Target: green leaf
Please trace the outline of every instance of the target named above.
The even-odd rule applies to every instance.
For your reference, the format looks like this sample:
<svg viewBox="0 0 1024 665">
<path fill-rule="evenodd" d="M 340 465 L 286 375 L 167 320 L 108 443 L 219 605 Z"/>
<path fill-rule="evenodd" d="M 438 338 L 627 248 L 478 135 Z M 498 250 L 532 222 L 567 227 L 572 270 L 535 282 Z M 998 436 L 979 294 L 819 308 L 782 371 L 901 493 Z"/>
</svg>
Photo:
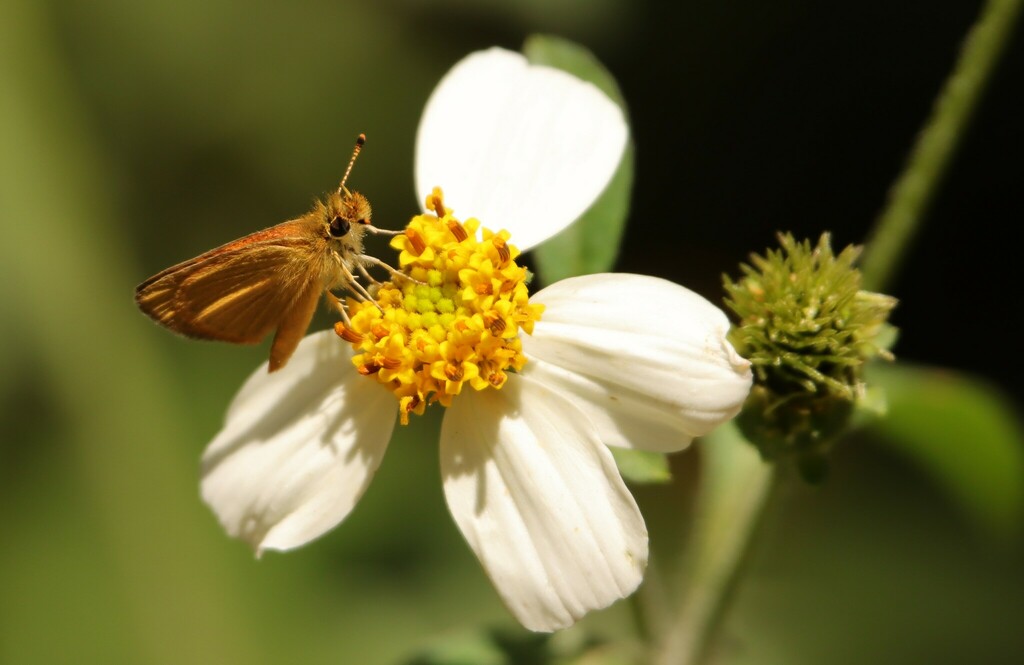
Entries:
<svg viewBox="0 0 1024 665">
<path fill-rule="evenodd" d="M 555 36 L 534 34 L 528 37 L 523 47 L 523 53 L 531 64 L 544 65 L 564 70 L 585 81 L 591 82 L 606 94 L 625 111 L 625 104 L 620 90 L 614 78 L 593 54 L 586 48 L 569 40 Z"/>
<path fill-rule="evenodd" d="M 1024 435 L 1013 408 L 999 391 L 983 381 L 951 370 L 898 363 L 893 365 L 871 365 L 867 372 L 867 382 L 885 388 L 889 414 L 871 424 L 870 430 L 882 435 L 882 440 L 923 467 L 976 520 L 996 533 L 1006 536 L 1019 531 L 1024 513 Z"/>
<path fill-rule="evenodd" d="M 620 472 L 624 479 L 633 483 L 642 484 L 658 484 L 670 482 L 672 477 L 666 455 L 662 453 L 621 448 L 609 447 Z"/>
<path fill-rule="evenodd" d="M 629 210 L 634 171 L 634 146 L 629 139 L 620 164 L 604 192 L 584 214 L 570 226 L 534 250 L 538 269 L 544 282 L 548 284 L 572 276 L 608 271 L 615 263 Z M 550 66 L 566 71 L 581 79 L 592 83 L 606 94 L 622 109 L 628 120 L 628 111 L 615 79 L 590 51 L 570 41 L 550 36 L 535 35 L 528 38 L 522 51 L 531 63 Z"/>
<path fill-rule="evenodd" d="M 854 406 L 854 410 L 849 422 L 849 428 L 852 430 L 864 428 L 885 417 L 888 412 L 888 405 L 886 392 L 882 386 L 875 384 L 869 384 L 857 400 Z"/>
</svg>

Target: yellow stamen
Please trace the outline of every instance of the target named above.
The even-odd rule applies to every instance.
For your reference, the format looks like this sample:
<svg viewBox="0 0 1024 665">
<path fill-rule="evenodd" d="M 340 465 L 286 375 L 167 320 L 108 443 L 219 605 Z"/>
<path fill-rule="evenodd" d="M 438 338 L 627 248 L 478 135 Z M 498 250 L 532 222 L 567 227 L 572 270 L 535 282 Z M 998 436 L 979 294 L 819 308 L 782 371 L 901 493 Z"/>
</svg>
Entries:
<svg viewBox="0 0 1024 665">
<path fill-rule="evenodd" d="M 429 403 L 440 403 L 447 407 L 466 385 L 475 390 L 500 389 L 506 382 L 509 371 L 519 371 L 526 362 L 519 336 L 521 332 L 529 333 L 543 311 L 543 306 L 529 303 L 525 269 L 514 262 L 520 252 L 508 242 L 509 233 L 484 230 L 476 219 L 459 222 L 446 207 L 438 188 L 426 200 L 426 208 L 434 213 L 413 217 L 403 234 L 392 239 L 391 246 L 400 252 L 399 264 L 403 273 L 412 279 L 385 282 L 376 290 L 376 302 L 349 299 L 347 305 L 351 323 L 336 326 L 337 334 L 353 345 L 356 352 L 352 360 L 360 374 L 374 378 L 398 397 L 400 421 L 407 424 L 410 413 L 421 414 Z"/>
<path fill-rule="evenodd" d="M 448 223 L 448 227 L 457 241 L 462 242 L 468 238 L 468 234 L 461 224 L 455 220 L 450 220 Z"/>
<path fill-rule="evenodd" d="M 484 319 L 487 326 L 491 331 L 491 332 L 497 336 L 501 336 L 501 335 L 507 327 L 506 321 L 499 316 L 491 314 L 487 314 Z"/>
<path fill-rule="evenodd" d="M 418 255 L 422 255 L 426 248 L 426 244 L 422 237 L 412 228 L 406 228 L 405 234 L 409 239 L 414 251 Z"/>
<path fill-rule="evenodd" d="M 501 265 L 507 264 L 511 257 L 510 251 L 505 241 L 505 239 L 499 236 L 496 236 L 491 240 L 497 249 L 501 260 Z"/>
</svg>

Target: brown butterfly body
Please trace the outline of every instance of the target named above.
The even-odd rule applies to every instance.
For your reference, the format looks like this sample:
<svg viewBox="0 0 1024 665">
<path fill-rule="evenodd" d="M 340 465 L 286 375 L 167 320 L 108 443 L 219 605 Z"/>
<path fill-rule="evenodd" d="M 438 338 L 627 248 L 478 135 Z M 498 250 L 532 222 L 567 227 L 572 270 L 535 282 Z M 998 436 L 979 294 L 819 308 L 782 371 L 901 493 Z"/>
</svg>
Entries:
<svg viewBox="0 0 1024 665">
<path fill-rule="evenodd" d="M 373 281 L 365 268 L 387 265 L 363 253 L 364 232 L 383 232 L 370 225 L 371 208 L 364 195 L 346 190 L 343 184 L 305 215 L 235 240 L 156 274 L 136 287 L 135 300 L 141 310 L 160 324 L 187 337 L 254 345 L 276 330 L 270 353 L 269 372 L 283 367 L 301 340 L 313 317 L 321 292 L 344 318 L 348 318 L 343 305 L 330 290 L 344 288 L 360 299 L 370 299 L 370 293 L 357 280 L 357 273 Z M 365 139 L 361 136 L 352 160 Z"/>
</svg>

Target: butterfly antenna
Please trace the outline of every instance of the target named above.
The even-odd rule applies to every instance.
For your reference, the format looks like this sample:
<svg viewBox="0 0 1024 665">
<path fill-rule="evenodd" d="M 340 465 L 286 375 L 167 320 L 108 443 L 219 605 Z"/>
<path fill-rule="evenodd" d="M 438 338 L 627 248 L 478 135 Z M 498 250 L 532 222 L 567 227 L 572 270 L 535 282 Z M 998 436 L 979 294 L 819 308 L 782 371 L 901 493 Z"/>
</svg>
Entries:
<svg viewBox="0 0 1024 665">
<path fill-rule="evenodd" d="M 347 195 L 348 191 L 345 187 L 345 184 L 351 172 L 355 162 L 366 140 L 365 134 L 361 133 L 357 138 L 350 161 L 339 186 L 339 193 L 345 192 Z"/>
</svg>

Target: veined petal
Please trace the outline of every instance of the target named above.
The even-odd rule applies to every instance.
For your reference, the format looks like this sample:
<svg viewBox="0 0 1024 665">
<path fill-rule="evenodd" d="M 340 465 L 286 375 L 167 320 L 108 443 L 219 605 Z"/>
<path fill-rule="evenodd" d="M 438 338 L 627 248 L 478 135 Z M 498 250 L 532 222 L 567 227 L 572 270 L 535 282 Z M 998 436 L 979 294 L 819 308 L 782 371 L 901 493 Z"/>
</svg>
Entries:
<svg viewBox="0 0 1024 665">
<path fill-rule="evenodd" d="M 421 204 L 436 186 L 443 188 L 446 200 L 459 215 L 479 218 L 488 228 L 510 230 L 513 243 L 524 251 L 559 232 L 582 215 L 605 189 L 620 162 L 629 132 L 620 108 L 593 85 L 555 68 L 530 65 L 521 54 L 495 48 L 471 54 L 455 65 L 437 86 L 426 106 L 418 131 L 416 151 L 416 185 Z"/>
<path fill-rule="evenodd" d="M 752 379 L 749 362 L 739 356 L 726 339 L 729 323 L 725 313 L 697 294 L 667 280 L 632 274 L 601 274 L 565 279 L 538 292 L 530 300 L 547 306 L 542 319 L 535 326 L 532 336 L 523 336 L 523 348 L 528 360 L 523 373 L 569 396 L 590 417 L 605 444 L 666 452 L 682 449 L 695 437 L 706 433 L 738 413 L 748 393 Z"/>
<path fill-rule="evenodd" d="M 351 510 L 368 485 L 381 460 L 394 427 L 396 407 L 394 398 L 386 388 L 359 375 L 351 363 L 351 349 L 329 330 L 305 337 L 285 368 L 268 375 L 265 363 L 250 377 L 230 406 L 225 424 L 203 455 L 202 495 L 229 534 L 247 541 L 259 553 L 266 549 L 285 550 L 301 546 L 337 525 Z"/>
<path fill-rule="evenodd" d="M 528 630 L 551 631 L 569 626 L 589 611 L 602 608 L 631 593 L 639 584 L 648 559 L 647 531 L 637 505 L 623 483 L 608 449 L 602 445 L 585 415 L 554 391 L 520 376 L 510 375 L 502 390 L 466 391 L 448 408 L 441 431 L 441 465 L 447 502 L 453 517 L 509 609 Z"/>
</svg>

